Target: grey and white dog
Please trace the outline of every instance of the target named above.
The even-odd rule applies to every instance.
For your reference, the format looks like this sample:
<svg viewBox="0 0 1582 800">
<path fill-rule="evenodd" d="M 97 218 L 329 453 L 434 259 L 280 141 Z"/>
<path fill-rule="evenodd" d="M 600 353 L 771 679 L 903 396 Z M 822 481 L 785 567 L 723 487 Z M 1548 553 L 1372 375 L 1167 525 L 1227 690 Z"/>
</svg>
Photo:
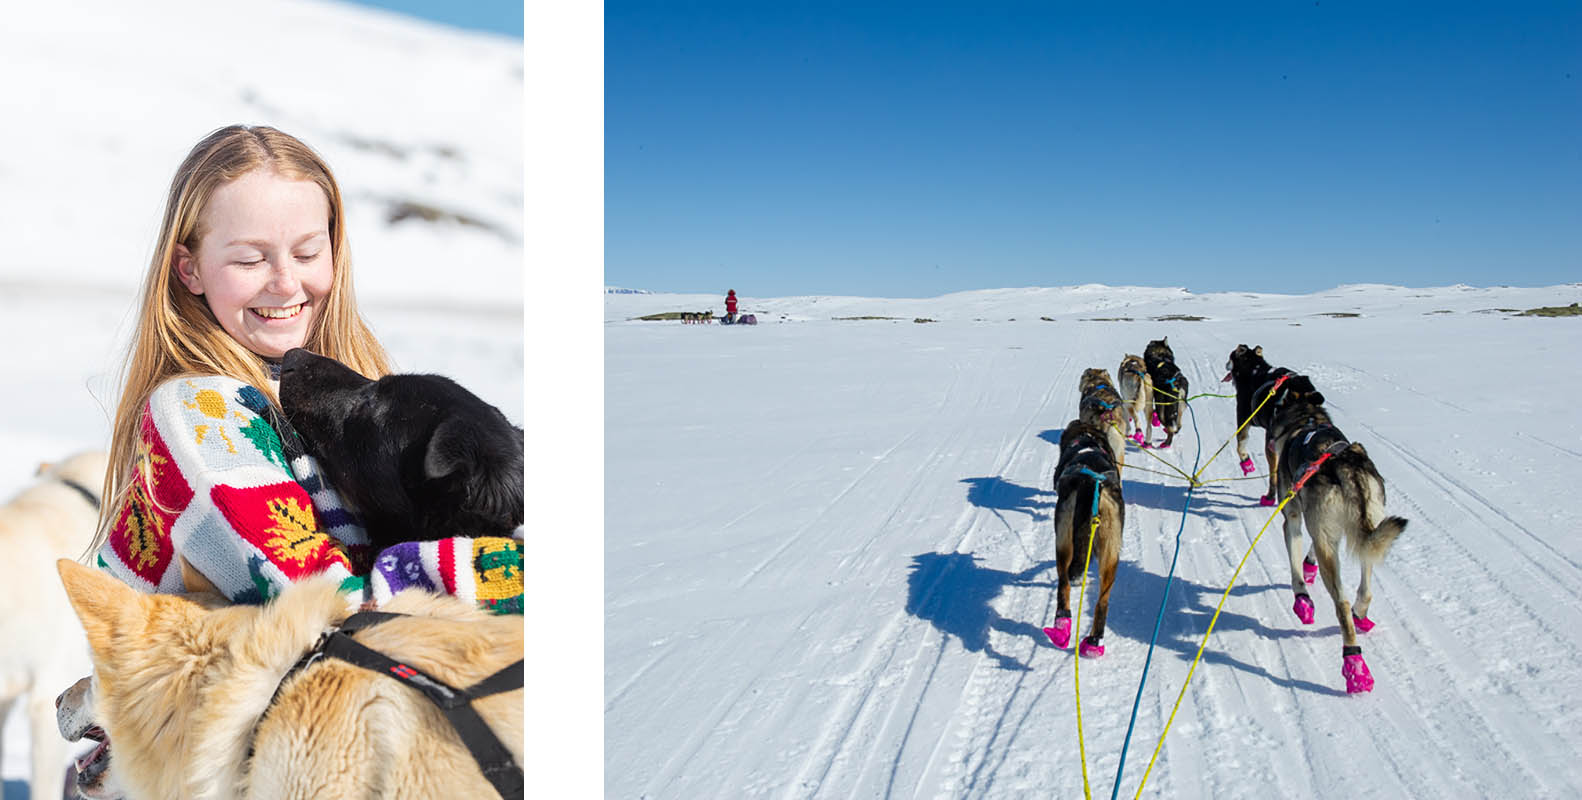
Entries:
<svg viewBox="0 0 1582 800">
<path fill-rule="evenodd" d="M 1359 629 L 1366 633 L 1374 625 L 1367 615 L 1372 598 L 1370 577 L 1374 566 L 1383 560 L 1408 523 L 1401 516 L 1385 516 L 1385 491 L 1382 478 L 1361 443 L 1348 442 L 1323 408 L 1321 394 L 1315 392 L 1288 398 L 1278 408 L 1267 430 L 1271 449 L 1278 454 L 1277 493 L 1281 498 L 1297 487 L 1296 495 L 1283 507 L 1283 525 L 1291 572 L 1291 584 L 1296 597 L 1293 609 L 1305 625 L 1313 623 L 1314 609 L 1302 576 L 1302 530 L 1305 523 L 1323 582 L 1332 599 L 1343 637 L 1342 672 L 1349 693 L 1366 692 L 1374 686 L 1356 638 Z M 1348 602 L 1340 573 L 1339 552 L 1342 541 L 1359 557 L 1361 573 L 1355 602 Z"/>
<path fill-rule="evenodd" d="M 1145 362 L 1139 355 L 1126 354 L 1117 370 L 1119 392 L 1126 412 L 1128 430 L 1126 434 L 1143 447 L 1149 447 L 1151 438 L 1151 420 L 1154 409 L 1152 380 L 1147 371 Z"/>
</svg>

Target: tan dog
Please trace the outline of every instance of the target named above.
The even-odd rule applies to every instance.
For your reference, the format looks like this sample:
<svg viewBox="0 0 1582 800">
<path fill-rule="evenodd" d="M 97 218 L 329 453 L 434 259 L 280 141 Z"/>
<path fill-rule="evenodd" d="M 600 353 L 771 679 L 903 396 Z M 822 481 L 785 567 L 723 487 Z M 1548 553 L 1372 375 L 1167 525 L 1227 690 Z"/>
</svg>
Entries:
<svg viewBox="0 0 1582 800">
<path fill-rule="evenodd" d="M 133 798 L 423 798 L 496 796 L 438 706 L 396 679 L 338 660 L 323 657 L 281 682 L 322 633 L 351 614 L 335 580 L 313 579 L 294 585 L 265 606 L 231 606 L 216 595 L 144 595 L 97 570 L 64 560 L 58 563 L 61 580 L 88 637 L 94 668 L 91 692 L 69 692 L 61 698 L 61 719 L 98 720 L 108 739 L 89 759 L 90 770 L 113 741 L 115 781 Z M 356 640 L 454 687 L 468 687 L 523 657 L 522 618 L 491 615 L 453 597 L 403 591 L 380 610 L 412 615 L 357 632 Z M 522 697 L 519 689 L 476 700 L 472 703 L 520 766 L 523 752 Z M 91 697 L 91 710 L 70 707 Z"/>
<path fill-rule="evenodd" d="M 1104 431 L 1114 459 L 1117 465 L 1124 465 L 1125 435 L 1123 429 L 1125 412 L 1121 396 L 1114 387 L 1114 383 L 1106 369 L 1090 368 L 1084 371 L 1079 381 L 1079 418 L 1082 422 Z"/>
<path fill-rule="evenodd" d="M 1142 447 L 1150 447 L 1151 419 L 1154 409 L 1154 392 L 1152 380 L 1147 371 L 1145 362 L 1139 355 L 1126 354 L 1117 371 L 1119 390 L 1127 420 L 1127 434 Z"/>
<path fill-rule="evenodd" d="M 68 762 L 70 748 L 55 732 L 54 696 L 73 679 L 89 671 L 87 648 L 79 633 L 65 596 L 50 571 L 57 558 L 80 556 L 92 541 L 97 521 L 98 498 L 106 470 L 106 455 L 95 452 L 75 455 L 59 463 L 40 465 L 37 481 L 0 507 L 0 553 L 5 553 L 6 573 L 0 584 L 0 721 L 19 700 L 27 723 L 31 754 L 30 778 L 34 798 L 57 793 Z"/>
</svg>

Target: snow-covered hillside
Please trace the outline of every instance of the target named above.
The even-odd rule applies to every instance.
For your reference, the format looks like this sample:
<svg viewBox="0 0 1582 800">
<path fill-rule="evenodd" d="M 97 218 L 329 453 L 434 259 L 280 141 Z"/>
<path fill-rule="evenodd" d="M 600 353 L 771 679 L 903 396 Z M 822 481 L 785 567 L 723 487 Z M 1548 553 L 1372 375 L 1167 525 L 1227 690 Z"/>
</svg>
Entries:
<svg viewBox="0 0 1582 800">
<path fill-rule="evenodd" d="M 278 0 L 265 6 L 168 0 L 135 4 L 83 0 L 10 6 L 0 27 L 0 65 L 7 76 L 0 91 L 0 218 L 5 219 L 6 245 L 0 252 L 0 339 L 9 344 L 0 355 L 0 503 L 31 479 L 36 466 L 74 451 L 105 446 L 135 293 L 147 266 L 169 181 L 187 150 L 208 131 L 235 122 L 272 125 L 302 138 L 321 153 L 335 170 L 345 196 L 359 298 L 365 315 L 402 370 L 448 374 L 523 423 L 522 41 L 446 28 L 367 8 L 317 0 Z M 30 749 L 19 714 L 5 722 L 1 768 L 7 800 L 22 796 Z M 81 676 L 58 676 L 56 692 Z"/>
<path fill-rule="evenodd" d="M 1582 512 L 1567 501 L 1582 473 L 1582 421 L 1569 411 L 1582 388 L 1574 363 L 1582 319 L 1516 316 L 1512 310 L 1582 302 L 1582 284 L 1532 289 L 1349 287 L 1303 296 L 1188 293 L 1179 289 L 1084 287 L 967 292 L 933 299 L 759 298 L 736 286 L 754 329 L 629 321 L 644 314 L 723 307 L 721 294 L 606 296 L 605 796 L 620 798 L 1038 798 L 1079 796 L 1084 787 L 1074 707 L 1074 653 L 1055 649 L 1039 630 L 1054 620 L 1053 476 L 1059 433 L 1076 412 L 1078 376 L 1167 335 L 1195 393 L 1223 393 L 1226 357 L 1238 343 L 1261 344 L 1272 363 L 1305 372 L 1323 390 L 1338 427 L 1369 450 L 1388 486 L 1388 508 L 1411 524 L 1374 578 L 1373 630 L 1362 642 L 1378 686 L 1369 695 L 1345 695 L 1338 628 L 1321 585 L 1315 625 L 1295 619 L 1279 523 L 1259 542 L 1226 604 L 1145 789 L 1151 798 L 1574 797 L 1582 792 L 1582 539 Z M 1183 480 L 1127 468 L 1125 540 L 1102 658 L 1080 665 L 1087 768 L 1095 796 L 1109 796 L 1157 610 L 1166 611 L 1118 792 L 1134 795 L 1222 590 L 1272 510 L 1258 506 L 1259 481 L 1212 482 L 1187 499 Z M 1166 460 L 1189 468 L 1233 435 L 1234 401 L 1204 396 Z M 1208 479 L 1240 476 L 1229 450 L 1204 473 Z M 1178 569 L 1167 597 L 1164 582 L 1186 505 Z M 1127 464 L 1164 469 L 1131 446 Z M 1249 440 L 1263 476 L 1262 431 Z M 1343 577 L 1354 592 L 1356 563 L 1346 555 Z"/>
</svg>

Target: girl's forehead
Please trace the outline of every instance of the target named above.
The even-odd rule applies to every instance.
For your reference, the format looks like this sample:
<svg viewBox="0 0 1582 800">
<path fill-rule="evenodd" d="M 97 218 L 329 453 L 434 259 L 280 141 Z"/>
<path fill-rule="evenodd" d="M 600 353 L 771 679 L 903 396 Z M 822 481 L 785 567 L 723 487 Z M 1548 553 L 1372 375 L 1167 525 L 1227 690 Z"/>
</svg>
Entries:
<svg viewBox="0 0 1582 800">
<path fill-rule="evenodd" d="M 327 230 L 330 210 L 328 200 L 319 185 L 310 180 L 284 177 L 273 171 L 255 170 L 220 186 L 214 191 L 200 216 L 209 235 L 222 237 L 222 243 L 236 237 L 248 238 L 295 237 Z"/>
</svg>

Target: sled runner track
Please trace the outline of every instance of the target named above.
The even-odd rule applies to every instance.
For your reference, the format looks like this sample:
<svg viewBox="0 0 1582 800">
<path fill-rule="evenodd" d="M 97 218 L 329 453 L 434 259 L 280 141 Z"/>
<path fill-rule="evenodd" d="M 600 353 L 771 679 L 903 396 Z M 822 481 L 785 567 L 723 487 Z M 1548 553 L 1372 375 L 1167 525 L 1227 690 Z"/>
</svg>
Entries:
<svg viewBox="0 0 1582 800">
<path fill-rule="evenodd" d="M 1420 704 L 1443 709 L 1470 709 L 1476 714 L 1441 722 L 1447 711 L 1429 716 L 1435 723 L 1423 729 L 1430 739 L 1455 756 L 1455 763 L 1484 763 L 1460 776 L 1462 782 L 1483 783 L 1484 795 L 1504 794 L 1512 786 L 1544 786 L 1546 765 L 1577 751 L 1580 744 L 1572 726 L 1560 724 L 1549 710 L 1567 705 L 1570 687 L 1543 680 L 1541 665 L 1579 662 L 1582 652 L 1561 632 L 1577 628 L 1576 577 L 1566 579 L 1518 546 L 1501 552 L 1521 553 L 1519 562 L 1506 569 L 1474 555 L 1451 533 L 1467 523 L 1442 524 L 1443 512 L 1418 501 L 1411 489 L 1413 475 L 1433 491 L 1434 506 L 1450 505 L 1473 520 L 1493 522 L 1485 527 L 1492 532 L 1505 527 L 1489 519 L 1494 516 L 1532 539 L 1536 537 L 1465 486 L 1389 438 L 1361 424 L 1413 471 L 1391 485 L 1390 503 L 1408 506 L 1397 511 L 1415 522 L 1401 541 L 1416 534 L 1408 548 L 1398 548 L 1379 570 L 1411 591 L 1393 591 L 1382 581 L 1375 607 L 1401 606 L 1388 617 L 1413 640 L 1413 657 L 1397 667 L 1401 693 L 1411 692 Z M 1524 568 L 1554 583 L 1548 596 L 1569 599 L 1541 609 L 1522 602 L 1522 594 L 1508 585 Z M 1470 612 L 1470 619 L 1494 621 L 1483 641 L 1446 628 L 1446 613 Z M 1470 671 L 1437 654 L 1470 647 L 1489 653 L 1482 671 Z M 1468 751 L 1455 740 L 1473 735 L 1480 741 L 1476 750 Z M 1512 741 L 1541 722 L 1545 734 Z M 1499 646 L 1493 636 L 1522 645 L 1515 653 Z M 1467 693 L 1486 694 L 1488 703 L 1467 702 Z M 1396 558 L 1407 568 L 1389 569 Z M 1569 615 L 1572 620 L 1553 620 L 1553 614 Z M 1454 738 L 1442 730 L 1453 725 Z"/>
<path fill-rule="evenodd" d="M 960 669 L 950 668 L 944 676 L 939 672 L 952 648 L 961 646 L 954 638 L 898 611 L 885 623 L 884 634 L 871 644 L 855 687 L 828 718 L 816 742 L 810 749 L 794 782 L 792 796 L 849 796 L 854 782 L 889 797 L 898 790 L 897 782 L 921 713 L 933 721 L 940 715 L 922 699 L 942 686 L 948 691 Z M 1059 396 L 1059 379 L 1042 394 L 1026 425 L 994 455 L 994 473 L 1005 475 L 1016 459 L 1035 451 L 1029 445 L 1034 427 L 1042 422 L 1051 398 Z M 964 505 L 938 552 L 959 552 L 970 544 L 979 528 L 983 510 Z M 950 469 L 953 465 L 937 455 L 958 450 L 958 441 L 970 432 L 969 427 L 952 431 L 926 462 Z M 887 527 L 897 523 L 923 485 L 919 479 L 910 483 L 884 523 Z M 920 608 L 935 602 L 939 587 L 953 577 L 947 573 L 932 576 L 933 580 L 912 601 Z M 832 794 L 823 790 L 838 764 L 846 778 Z M 867 753 L 851 753 L 850 744 L 863 741 Z M 899 654 L 915 638 L 915 650 L 905 658 Z M 933 754 L 921 772 L 932 772 Z M 943 745 L 943 738 L 931 748 L 937 752 Z"/>
<path fill-rule="evenodd" d="M 1582 461 L 1582 453 L 1559 445 L 1547 439 L 1542 438 L 1523 432 L 1518 432 L 1519 435 L 1527 439 L 1547 446 L 1553 449 L 1580 461 Z"/>
</svg>

